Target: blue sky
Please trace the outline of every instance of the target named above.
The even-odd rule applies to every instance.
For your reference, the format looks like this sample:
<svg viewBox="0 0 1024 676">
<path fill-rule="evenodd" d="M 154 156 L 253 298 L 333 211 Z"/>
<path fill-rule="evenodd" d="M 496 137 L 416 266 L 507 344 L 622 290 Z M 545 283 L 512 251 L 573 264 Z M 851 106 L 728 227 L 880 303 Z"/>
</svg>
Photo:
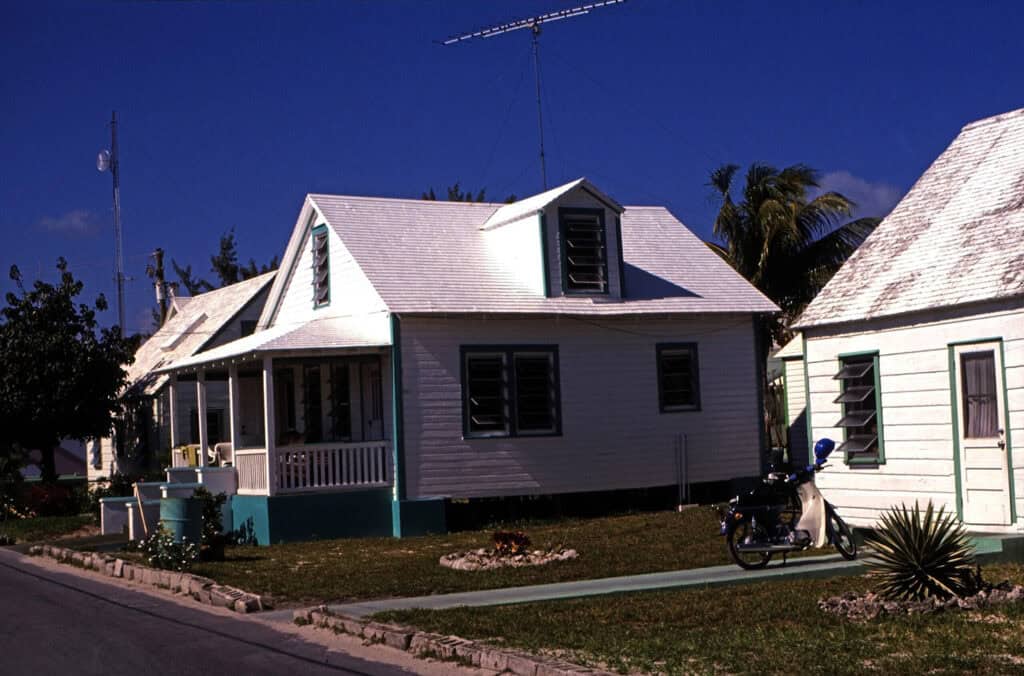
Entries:
<svg viewBox="0 0 1024 676">
<path fill-rule="evenodd" d="M 0 5 L 0 267 L 0 290 L 10 290 L 6 269 L 16 263 L 28 278 L 51 277 L 57 255 L 65 255 L 91 295 L 102 290 L 113 301 L 110 176 L 95 171 L 94 154 L 109 143 L 110 110 L 119 111 L 128 330 L 148 329 L 152 292 L 144 272 L 148 254 L 160 245 L 170 256 L 204 273 L 220 234 L 235 226 L 242 256 L 263 261 L 282 251 L 306 192 L 417 197 L 431 185 L 439 190 L 456 181 L 496 199 L 540 191 L 536 120 L 529 34 L 525 31 L 444 48 L 434 41 L 455 33 L 580 4 L 580 0 L 331 2 L 9 2 Z M 807 163 L 822 172 L 827 184 L 859 200 L 864 214 L 885 211 L 906 191 L 966 122 L 1024 106 L 1024 58 L 1018 33 L 1024 17 L 1023 3 L 741 1 L 701 0 L 632 0 L 545 27 L 541 44 L 549 184 L 586 176 L 623 204 L 663 204 L 700 236 L 708 238 L 715 211 L 706 183 L 709 170 L 725 162 Z"/>
</svg>

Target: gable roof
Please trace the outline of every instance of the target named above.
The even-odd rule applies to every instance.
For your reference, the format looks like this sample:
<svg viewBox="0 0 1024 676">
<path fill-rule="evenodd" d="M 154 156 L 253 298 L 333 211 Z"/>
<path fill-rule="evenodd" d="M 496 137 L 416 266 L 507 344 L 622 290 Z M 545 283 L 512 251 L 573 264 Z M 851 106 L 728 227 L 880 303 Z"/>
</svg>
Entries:
<svg viewBox="0 0 1024 676">
<path fill-rule="evenodd" d="M 148 395 L 156 393 L 166 381 L 166 377 L 153 372 L 163 366 L 195 354 L 212 341 L 216 335 L 266 287 L 277 273 L 273 271 L 224 287 L 194 296 L 182 304 L 182 298 L 176 299 L 177 312 L 165 322 L 163 326 L 140 346 L 135 355 L 135 361 L 128 367 L 128 386 Z"/>
<path fill-rule="evenodd" d="M 799 328 L 876 318 L 928 309 L 1024 295 L 1024 108 L 968 124 L 812 302 L 795 324 Z"/>
<path fill-rule="evenodd" d="M 540 212 L 547 206 L 559 198 L 575 189 L 580 188 L 616 212 L 622 214 L 623 207 L 595 187 L 584 177 L 568 183 L 551 189 L 539 194 L 503 206 L 497 209 L 480 228 L 485 230 L 500 226 Z"/>
<path fill-rule="evenodd" d="M 605 315 L 671 313 L 741 313 L 778 311 L 776 306 L 716 255 L 664 207 L 627 207 L 621 217 L 626 295 L 622 300 L 607 297 L 575 296 L 544 297 L 528 287 L 508 266 L 497 265 L 487 245 L 489 233 L 482 229 L 488 223 L 496 224 L 508 217 L 522 217 L 536 212 L 570 190 L 589 185 L 582 179 L 511 205 L 396 199 L 314 194 L 307 198 L 341 239 L 359 267 L 378 292 L 389 311 L 397 313 L 515 313 Z M 595 198 L 622 209 L 593 189 Z"/>
</svg>

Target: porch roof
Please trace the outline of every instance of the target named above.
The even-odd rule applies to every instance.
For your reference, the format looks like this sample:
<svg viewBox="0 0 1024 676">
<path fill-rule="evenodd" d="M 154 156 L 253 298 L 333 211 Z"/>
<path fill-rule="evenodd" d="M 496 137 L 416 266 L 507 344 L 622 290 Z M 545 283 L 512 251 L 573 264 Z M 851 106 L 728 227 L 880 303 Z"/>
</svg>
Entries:
<svg viewBox="0 0 1024 676">
<path fill-rule="evenodd" d="M 196 368 L 200 366 L 221 364 L 266 354 L 367 347 L 383 347 L 391 345 L 389 314 L 381 312 L 369 315 L 318 318 L 298 324 L 280 324 L 220 346 L 171 363 L 160 368 L 159 372 L 169 372 Z"/>
</svg>

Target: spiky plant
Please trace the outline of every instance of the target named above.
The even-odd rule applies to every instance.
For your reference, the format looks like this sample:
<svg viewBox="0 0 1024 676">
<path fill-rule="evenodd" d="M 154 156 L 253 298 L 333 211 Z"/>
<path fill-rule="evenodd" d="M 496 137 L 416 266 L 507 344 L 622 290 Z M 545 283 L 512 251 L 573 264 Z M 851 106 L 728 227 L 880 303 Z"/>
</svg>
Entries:
<svg viewBox="0 0 1024 676">
<path fill-rule="evenodd" d="M 974 567 L 974 549 L 962 524 L 951 514 L 945 514 L 944 506 L 936 512 L 930 499 L 923 515 L 916 501 L 912 510 L 905 505 L 895 506 L 882 515 L 880 527 L 865 536 L 865 540 L 874 548 L 877 558 L 867 560 L 870 575 L 877 579 L 876 592 L 889 599 L 918 601 L 936 597 L 942 599 L 969 596 L 977 591 L 981 583 L 980 572 Z"/>
</svg>

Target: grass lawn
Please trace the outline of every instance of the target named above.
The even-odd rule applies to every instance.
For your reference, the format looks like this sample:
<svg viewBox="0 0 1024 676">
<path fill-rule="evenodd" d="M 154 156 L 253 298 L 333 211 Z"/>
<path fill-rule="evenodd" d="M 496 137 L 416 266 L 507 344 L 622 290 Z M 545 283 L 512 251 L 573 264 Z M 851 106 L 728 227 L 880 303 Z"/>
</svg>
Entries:
<svg viewBox="0 0 1024 676">
<path fill-rule="evenodd" d="M 416 626 L 426 630 L 559 655 L 591 666 L 602 665 L 624 672 L 632 670 L 673 674 L 764 674 L 775 673 L 828 674 L 897 674 L 1024 673 L 1024 604 L 1006 605 L 979 612 L 950 612 L 927 616 L 890 618 L 859 625 L 818 611 L 817 599 L 870 587 L 865 576 L 816 580 L 800 580 L 742 585 L 715 589 L 649 593 L 488 608 L 461 608 L 437 611 L 397 611 L 377 615 L 378 619 Z M 1009 579 L 1024 585 L 1024 565 L 987 566 L 984 577 L 993 582 Z"/>
<path fill-rule="evenodd" d="M 730 563 L 724 540 L 718 533 L 718 513 L 712 507 L 695 507 L 680 512 L 657 512 L 537 524 L 525 527 L 535 549 L 562 545 L 580 552 L 576 560 L 535 567 L 489 571 L 456 571 L 439 566 L 438 559 L 445 554 L 491 546 L 491 530 L 464 532 L 447 535 L 410 538 L 347 539 L 256 547 L 229 548 L 226 561 L 197 564 L 193 572 L 254 592 L 271 594 L 278 602 L 300 602 L 343 601 L 443 593 L 683 569 Z"/>
<path fill-rule="evenodd" d="M 71 516 L 39 517 L 27 519 L 13 519 L 0 522 L 0 535 L 6 535 L 13 536 L 18 543 L 25 542 L 34 542 L 58 538 L 76 531 L 94 522 L 91 514 Z"/>
</svg>

